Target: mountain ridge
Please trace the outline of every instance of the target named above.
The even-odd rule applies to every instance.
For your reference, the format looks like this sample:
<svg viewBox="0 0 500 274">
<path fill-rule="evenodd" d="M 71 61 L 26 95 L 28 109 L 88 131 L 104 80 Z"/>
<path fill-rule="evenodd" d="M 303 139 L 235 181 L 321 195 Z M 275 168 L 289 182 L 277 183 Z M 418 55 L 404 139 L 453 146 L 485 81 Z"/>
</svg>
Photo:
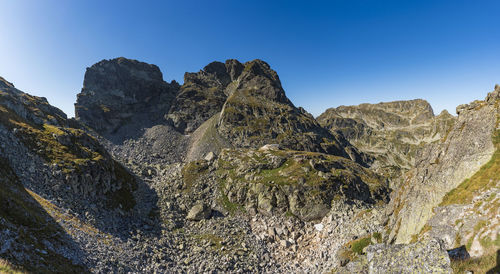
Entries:
<svg viewBox="0 0 500 274">
<path fill-rule="evenodd" d="M 421 99 L 331 108 L 316 118 L 287 99 L 278 74 L 265 62 L 258 59 L 242 63 L 234 59 L 210 63 L 198 72 L 186 73 L 183 86 L 174 81 L 166 83 L 158 66 L 123 58 L 102 61 L 88 68 L 75 107 L 78 117 L 71 119 L 44 99 L 21 92 L 4 79 L 0 78 L 0 178 L 2 197 L 9 197 L 0 210 L 0 259 L 30 271 L 30 259 L 49 273 L 65 267 L 70 271 L 103 272 L 302 272 L 365 273 L 434 271 L 448 273 L 464 267 L 478 271 L 495 270 L 494 253 L 498 239 L 497 205 L 500 198 L 497 156 L 500 86 L 482 100 L 458 106 L 456 118 L 445 111 L 436 116 L 429 103 Z M 48 236 L 35 229 L 41 225 L 40 218 L 48 220 L 51 228 L 64 237 Z M 59 266 L 53 262 L 57 257 L 65 263 Z M 477 270 L 476 260 L 482 263 L 481 269 Z M 17 209 L 24 206 L 25 214 Z"/>
</svg>

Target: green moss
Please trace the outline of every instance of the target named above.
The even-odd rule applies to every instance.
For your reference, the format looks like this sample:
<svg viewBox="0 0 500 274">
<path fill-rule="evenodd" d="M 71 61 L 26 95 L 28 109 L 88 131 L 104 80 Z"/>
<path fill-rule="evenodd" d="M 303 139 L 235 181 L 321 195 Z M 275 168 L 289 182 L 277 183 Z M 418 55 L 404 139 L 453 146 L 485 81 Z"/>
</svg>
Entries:
<svg viewBox="0 0 500 274">
<path fill-rule="evenodd" d="M 189 192 L 192 188 L 197 179 L 204 174 L 206 174 L 208 170 L 208 166 L 205 160 L 197 160 L 186 164 L 182 169 L 181 173 L 182 173 L 184 185 L 184 191 Z"/>
<path fill-rule="evenodd" d="M 26 272 L 21 270 L 17 267 L 14 266 L 8 262 L 2 259 L 0 259 L 0 273 L 11 274 L 17 274 L 28 273 Z"/>
<path fill-rule="evenodd" d="M 355 254 L 362 255 L 363 253 L 363 249 L 371 244 L 371 235 L 370 235 L 363 238 L 358 239 L 352 242 L 351 243 L 351 248 L 352 252 L 357 253 Z"/>
<path fill-rule="evenodd" d="M 110 112 L 110 110 L 107 106 L 103 105 L 100 105 L 101 110 L 105 113 Z"/>
<path fill-rule="evenodd" d="M 221 195 L 219 199 L 219 202 L 227 212 L 229 212 L 230 215 L 234 216 L 236 213 L 245 211 L 243 206 L 237 203 L 231 202 L 227 196 L 227 195 L 224 194 L 222 190 L 221 191 Z"/>
<path fill-rule="evenodd" d="M 382 241 L 382 234 L 380 232 L 376 232 L 372 234 L 372 237 L 378 242 L 376 243 L 381 243 Z"/>
<path fill-rule="evenodd" d="M 371 241 L 372 235 L 370 234 L 363 237 L 349 242 L 344 245 L 344 250 L 341 256 L 347 258 L 351 261 L 353 261 L 359 256 L 364 254 L 363 249 L 368 246 L 371 245 Z"/>
</svg>

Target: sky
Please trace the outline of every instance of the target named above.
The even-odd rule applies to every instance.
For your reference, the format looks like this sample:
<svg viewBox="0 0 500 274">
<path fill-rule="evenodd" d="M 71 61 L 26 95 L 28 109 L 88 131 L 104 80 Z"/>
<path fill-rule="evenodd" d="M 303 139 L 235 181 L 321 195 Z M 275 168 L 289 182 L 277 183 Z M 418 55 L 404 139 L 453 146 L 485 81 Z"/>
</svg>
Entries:
<svg viewBox="0 0 500 274">
<path fill-rule="evenodd" d="M 81 91 L 85 69 L 98 61 L 122 56 L 158 65 L 167 81 L 174 79 L 182 84 L 184 72 L 197 72 L 210 62 L 234 58 L 243 62 L 259 58 L 267 62 L 279 75 L 286 93 L 296 106 L 301 106 L 316 116 L 329 107 L 421 98 L 430 102 L 436 114 L 445 109 L 454 114 L 457 105 L 484 98 L 500 80 L 500 1 L 452 0 L 386 1 L 382 0 L 280 1 L 242 1 L 234 0 L 186 1 L 112 1 L 0 0 L 0 76 L 13 83 L 19 89 L 34 95 L 46 97 L 52 105 L 57 106 L 72 118 L 77 94 Z"/>
</svg>

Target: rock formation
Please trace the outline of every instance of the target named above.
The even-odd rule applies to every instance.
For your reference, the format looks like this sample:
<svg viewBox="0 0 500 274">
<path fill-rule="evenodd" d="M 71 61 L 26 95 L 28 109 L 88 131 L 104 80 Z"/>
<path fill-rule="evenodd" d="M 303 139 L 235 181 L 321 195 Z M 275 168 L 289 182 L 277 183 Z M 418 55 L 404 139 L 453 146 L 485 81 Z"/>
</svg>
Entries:
<svg viewBox="0 0 500 274">
<path fill-rule="evenodd" d="M 460 185 L 463 181 L 472 176 L 493 157 L 496 149 L 496 139 L 495 135 L 498 128 L 500 110 L 498 106 L 500 90 L 497 86 L 494 92 L 490 93 L 485 101 L 476 101 L 470 104 L 457 107 L 458 118 L 449 132 L 439 141 L 426 146 L 416 161 L 416 167 L 407 173 L 401 186 L 394 194 L 391 201 L 392 205 L 393 215 L 391 222 L 392 231 L 389 237 L 397 243 L 410 242 L 412 235 L 417 235 L 432 215 L 432 209 L 441 203 L 445 195 Z M 490 178 L 494 182 L 500 179 L 494 175 Z"/>
<path fill-rule="evenodd" d="M 334 132 L 340 132 L 355 146 L 361 151 L 373 156 L 375 160 L 371 165 L 373 169 L 391 178 L 396 178 L 415 166 L 415 159 L 420 149 L 426 144 L 437 141 L 445 136 L 456 119 L 445 110 L 436 117 L 429 103 L 420 99 L 407 101 L 401 101 L 373 104 L 363 104 L 356 106 L 343 106 L 336 108 L 330 108 L 318 117 L 318 123 Z"/>
<path fill-rule="evenodd" d="M 303 109 L 295 107 L 286 96 L 282 88 L 278 75 L 272 70 L 268 64 L 260 60 L 255 60 L 244 64 L 244 68 L 239 78 L 228 87 L 230 95 L 225 103 L 218 120 L 217 131 L 236 147 L 246 147 L 257 148 L 268 143 L 276 143 L 286 148 L 300 150 L 320 152 L 348 157 L 363 164 L 362 156 L 340 135 L 333 135 L 319 125 L 313 117 Z"/>
<path fill-rule="evenodd" d="M 172 102 L 179 89 L 179 85 L 174 81 L 170 84 L 163 81 L 162 73 L 157 66 L 124 58 L 117 58 L 110 60 L 104 60 L 92 66 L 86 70 L 82 89 L 75 104 L 75 115 L 77 120 L 90 127 L 100 134 L 106 137 L 125 135 L 137 130 L 137 126 L 146 127 L 165 123 L 164 118 L 170 108 Z"/>
<path fill-rule="evenodd" d="M 330 211 L 333 199 L 357 200 L 369 204 L 386 201 L 388 197 L 388 188 L 385 179 L 373 173 L 367 169 L 345 158 L 326 155 L 318 153 L 308 153 L 283 150 L 224 150 L 219 157 L 216 168 L 220 172 L 222 193 L 230 202 L 241 205 L 248 211 L 260 211 L 267 215 L 275 211 L 291 214 L 305 221 L 320 220 Z"/>
<path fill-rule="evenodd" d="M 197 73 L 186 73 L 184 77 L 184 82 L 166 118 L 178 130 L 184 133 L 190 133 L 194 131 L 204 122 L 220 111 L 227 98 L 229 91 L 226 90 L 229 84 L 236 80 L 243 70 L 243 65 L 236 60 L 228 60 L 224 63 L 218 62 L 213 62 L 208 65 L 201 71 Z"/>
</svg>

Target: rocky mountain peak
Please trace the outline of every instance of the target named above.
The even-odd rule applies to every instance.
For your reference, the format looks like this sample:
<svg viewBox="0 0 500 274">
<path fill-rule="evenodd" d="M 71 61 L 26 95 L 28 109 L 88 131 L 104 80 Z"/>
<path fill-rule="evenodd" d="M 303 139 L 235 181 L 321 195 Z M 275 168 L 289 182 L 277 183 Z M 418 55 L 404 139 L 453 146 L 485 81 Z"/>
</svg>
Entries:
<svg viewBox="0 0 500 274">
<path fill-rule="evenodd" d="M 135 60 L 134 60 L 121 57 L 109 60 L 103 60 L 87 68 L 84 78 L 83 88 L 87 91 L 102 92 L 109 92 L 109 88 L 124 90 L 126 95 L 140 95 L 138 88 L 131 88 L 126 84 L 130 84 L 134 81 L 163 82 L 163 76 L 159 68 L 155 65 L 149 64 Z M 143 90 L 143 93 L 147 94 L 150 90 Z M 135 91 L 138 94 L 134 94 Z"/>
<path fill-rule="evenodd" d="M 231 78 L 232 81 L 235 81 L 241 74 L 244 68 L 244 65 L 239 62 L 238 60 L 234 59 L 227 59 L 225 63 L 226 69 Z"/>
<path fill-rule="evenodd" d="M 267 99 L 282 103 L 292 104 L 286 96 L 277 73 L 265 62 L 259 59 L 258 59 L 244 63 L 244 68 L 238 80 L 239 83 L 236 89 L 247 91 L 252 93 L 253 95 L 260 96 Z"/>
<path fill-rule="evenodd" d="M 162 123 L 163 117 L 170 107 L 171 102 L 179 87 L 175 81 L 170 84 L 163 81 L 162 73 L 157 66 L 121 57 L 114 59 L 101 61 L 88 68 L 85 74 L 83 87 L 81 93 L 77 95 L 77 101 L 75 105 L 75 117 L 101 134 L 107 136 L 118 131 L 125 124 L 131 125 L 135 123 L 143 125 Z"/>
<path fill-rule="evenodd" d="M 489 103 L 493 103 L 500 99 L 500 85 L 496 84 L 493 91 L 489 93 L 488 94 L 485 100 Z"/>
</svg>

